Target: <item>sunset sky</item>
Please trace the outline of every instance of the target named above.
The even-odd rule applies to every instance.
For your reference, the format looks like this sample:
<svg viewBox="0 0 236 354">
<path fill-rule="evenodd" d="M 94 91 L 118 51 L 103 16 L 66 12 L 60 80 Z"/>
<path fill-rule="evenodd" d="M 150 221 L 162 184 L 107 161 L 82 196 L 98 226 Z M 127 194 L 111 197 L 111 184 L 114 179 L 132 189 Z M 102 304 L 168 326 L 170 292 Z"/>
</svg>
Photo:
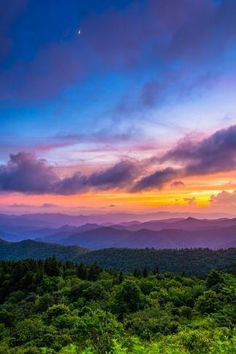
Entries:
<svg viewBox="0 0 236 354">
<path fill-rule="evenodd" d="M 16 0 L 0 0 L 0 213 L 64 212 L 76 214 L 127 212 L 145 213 L 164 210 L 183 213 L 195 212 L 207 215 L 214 213 L 235 215 L 236 205 L 236 0 L 230 0 Z"/>
</svg>

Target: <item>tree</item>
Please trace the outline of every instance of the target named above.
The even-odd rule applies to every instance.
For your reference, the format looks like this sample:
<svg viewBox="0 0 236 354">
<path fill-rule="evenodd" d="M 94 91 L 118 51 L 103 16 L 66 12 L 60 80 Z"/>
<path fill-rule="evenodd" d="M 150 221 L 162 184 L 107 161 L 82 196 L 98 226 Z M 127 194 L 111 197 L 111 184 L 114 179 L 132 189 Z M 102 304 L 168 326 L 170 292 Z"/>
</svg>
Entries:
<svg viewBox="0 0 236 354">
<path fill-rule="evenodd" d="M 201 296 L 199 296 L 196 302 L 196 309 L 202 313 L 203 314 L 208 314 L 214 312 L 216 312 L 219 308 L 220 304 L 219 299 L 216 293 L 212 290 L 207 290 L 209 291 L 205 291 Z"/>
<path fill-rule="evenodd" d="M 92 344 L 95 349 L 96 353 L 103 354 L 110 353 L 112 349 L 113 345 L 113 339 L 121 339 L 124 335 L 124 330 L 122 324 L 117 321 L 114 315 L 111 314 L 100 309 L 94 311 L 88 309 L 87 313 L 77 321 L 75 331 L 78 342 L 89 340 Z"/>
<path fill-rule="evenodd" d="M 60 261 L 59 263 L 55 257 L 51 257 L 51 258 L 46 259 L 44 265 L 44 269 L 45 273 L 49 276 L 59 276 L 61 272 L 60 265 Z"/>
<path fill-rule="evenodd" d="M 122 283 L 117 292 L 115 296 L 115 309 L 118 314 L 122 316 L 123 316 L 124 313 L 133 312 L 139 310 L 143 305 L 143 296 L 139 287 L 134 280 L 127 280 Z"/>
<path fill-rule="evenodd" d="M 93 264 L 89 269 L 88 276 L 88 280 L 92 281 L 96 281 L 98 278 L 101 271 L 101 269 L 95 264 Z"/>
<path fill-rule="evenodd" d="M 69 314 L 70 312 L 69 307 L 64 304 L 56 304 L 50 307 L 49 307 L 46 313 L 47 318 L 50 322 L 51 321 L 55 318 L 62 315 Z"/>
<path fill-rule="evenodd" d="M 211 270 L 207 276 L 206 281 L 206 287 L 209 289 L 215 287 L 217 285 L 221 285 L 225 283 L 224 278 L 224 277 L 220 271 L 216 270 Z"/>
</svg>

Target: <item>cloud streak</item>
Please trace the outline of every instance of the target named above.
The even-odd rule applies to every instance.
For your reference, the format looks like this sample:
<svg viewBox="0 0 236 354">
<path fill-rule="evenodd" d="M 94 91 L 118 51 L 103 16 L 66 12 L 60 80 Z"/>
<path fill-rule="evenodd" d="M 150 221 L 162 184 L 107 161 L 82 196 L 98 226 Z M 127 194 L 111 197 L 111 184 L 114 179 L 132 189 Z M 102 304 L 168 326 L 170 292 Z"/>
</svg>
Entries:
<svg viewBox="0 0 236 354">
<path fill-rule="evenodd" d="M 162 170 L 159 170 L 149 175 L 142 178 L 132 187 L 131 191 L 134 192 L 139 192 L 145 190 L 156 188 L 160 189 L 167 183 L 171 181 L 180 175 L 180 171 L 169 167 Z"/>
<path fill-rule="evenodd" d="M 53 166 L 49 165 L 47 161 L 38 159 L 35 158 L 32 154 L 20 152 L 20 153 L 10 156 L 9 162 L 5 165 L 0 166 L 0 191 L 9 192 L 16 192 L 40 194 L 58 194 L 67 195 L 86 192 L 92 189 L 108 190 L 111 189 L 123 188 L 133 180 L 137 174 L 139 167 L 134 163 L 130 161 L 122 161 L 109 168 L 92 173 L 89 175 L 84 175 L 80 173 L 76 173 L 70 177 L 59 178 L 55 172 Z"/>
<path fill-rule="evenodd" d="M 184 139 L 173 149 L 168 152 L 162 159 L 163 162 L 167 161 L 171 161 L 185 163 L 184 172 L 185 175 L 190 175 L 207 174 L 233 170 L 236 166 L 236 125 L 218 131 L 209 137 L 198 142 L 193 142 L 188 139 Z"/>
<path fill-rule="evenodd" d="M 87 175 L 77 172 L 71 176 L 62 178 L 57 175 L 54 167 L 45 160 L 37 159 L 32 154 L 20 152 L 14 155 L 10 155 L 10 159 L 8 163 L 0 166 L 0 191 L 9 191 L 40 194 L 46 193 L 68 195 L 87 192 L 91 190 L 101 191 L 114 190 L 121 190 L 136 193 L 143 191 L 154 189 L 161 189 L 167 184 L 172 182 L 171 186 L 176 188 L 184 185 L 183 178 L 191 176 L 207 175 L 222 172 L 232 171 L 236 169 L 236 125 L 218 131 L 206 138 L 199 141 L 192 141 L 188 138 L 182 139 L 174 148 L 170 150 L 161 158 L 155 157 L 147 160 L 139 161 L 126 159 L 119 162 L 110 167 L 93 172 Z M 158 162 L 159 168 L 155 170 L 155 167 Z M 162 163 L 165 163 L 165 167 L 161 169 Z M 177 163 L 181 167 L 176 167 Z"/>
<path fill-rule="evenodd" d="M 92 187 L 93 189 L 102 190 L 117 189 L 124 188 L 127 184 L 132 182 L 137 172 L 138 167 L 133 163 L 129 161 L 121 161 L 110 168 L 97 172 L 93 173 L 88 176 L 82 175 L 78 173 L 74 174 L 72 177 L 66 178 L 62 180 L 54 186 L 54 192 L 61 194 L 74 194 L 89 191 Z"/>
<path fill-rule="evenodd" d="M 206 138 L 198 142 L 194 142 L 189 138 L 182 139 L 176 147 L 170 150 L 160 159 L 161 163 L 179 163 L 183 166 L 179 168 L 166 167 L 140 179 L 132 189 L 134 192 L 156 188 L 162 188 L 167 183 L 177 178 L 180 178 L 192 176 L 214 174 L 214 173 L 230 171 L 236 169 L 236 125 L 220 130 Z M 154 158 L 150 161 L 157 161 L 158 159 Z"/>
</svg>

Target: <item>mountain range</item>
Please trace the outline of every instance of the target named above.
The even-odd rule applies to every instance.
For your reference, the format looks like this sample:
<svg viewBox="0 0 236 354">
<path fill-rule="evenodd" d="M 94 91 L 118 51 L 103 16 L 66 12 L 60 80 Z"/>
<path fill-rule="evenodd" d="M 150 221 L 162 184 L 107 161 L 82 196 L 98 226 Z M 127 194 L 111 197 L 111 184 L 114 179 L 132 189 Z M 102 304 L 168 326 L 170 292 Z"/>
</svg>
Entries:
<svg viewBox="0 0 236 354">
<path fill-rule="evenodd" d="M 170 249 L 181 248 L 210 248 L 214 249 L 223 248 L 236 247 L 236 219 L 201 220 L 192 218 L 178 219 L 156 220 L 143 223 L 137 222 L 132 222 L 124 224 L 117 224 L 108 226 L 93 224 L 87 224 L 79 227 L 65 226 L 47 234 L 40 239 L 47 242 L 54 242 L 66 245 L 77 245 L 94 250 L 104 248 L 166 248 Z"/>
<path fill-rule="evenodd" d="M 39 241 L 51 243 L 55 243 L 68 246 L 78 246 L 94 250 L 109 248 L 154 248 L 163 249 L 202 248 L 221 249 L 236 247 L 236 218 L 200 219 L 191 217 L 185 218 L 170 218 L 157 220 L 157 219 L 145 221 L 135 220 L 125 221 L 117 223 L 105 222 L 103 218 L 98 222 L 90 222 L 82 223 L 81 216 L 68 216 L 61 213 L 61 219 L 59 214 L 44 214 L 13 216 L 1 214 L 0 217 L 0 238 L 9 241 L 19 241 L 25 239 L 33 239 Z M 85 219 L 90 221 L 89 216 Z"/>
</svg>

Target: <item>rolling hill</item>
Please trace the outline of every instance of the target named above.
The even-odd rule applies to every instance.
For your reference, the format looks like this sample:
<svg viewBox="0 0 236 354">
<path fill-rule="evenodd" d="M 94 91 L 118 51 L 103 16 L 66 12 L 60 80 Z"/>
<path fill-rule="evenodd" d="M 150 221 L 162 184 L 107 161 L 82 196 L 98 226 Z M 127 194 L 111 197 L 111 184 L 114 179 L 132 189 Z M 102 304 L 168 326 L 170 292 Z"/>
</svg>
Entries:
<svg viewBox="0 0 236 354">
<path fill-rule="evenodd" d="M 85 249 L 80 247 L 66 247 L 62 245 L 54 244 L 50 244 L 41 242 L 37 242 L 32 240 L 25 240 L 18 242 L 8 242 L 0 239 L 0 260 L 16 260 L 28 258 L 37 259 L 43 259 L 54 256 L 61 260 L 68 260 L 75 261 L 79 255 L 89 251 Z"/>
<path fill-rule="evenodd" d="M 70 246 L 79 246 L 95 250 L 106 248 L 156 248 L 160 249 L 167 248 L 171 249 L 188 248 L 209 248 L 214 249 L 236 247 L 236 218 L 204 219 L 197 219 L 192 217 L 184 218 L 173 218 L 158 220 L 152 220 L 141 222 L 136 220 L 132 221 L 126 221 L 119 223 L 103 223 L 103 217 L 99 222 L 90 222 L 79 225 L 74 225 L 73 223 L 80 223 L 84 218 L 80 217 L 62 215 L 59 223 L 60 218 L 58 214 L 55 215 L 51 214 L 46 216 L 41 215 L 15 216 L 8 216 L 0 215 L 0 238 L 10 241 L 19 241 L 23 239 L 33 239 L 38 241 L 54 243 Z M 62 224 L 68 220 L 69 224 Z M 88 216 L 86 220 L 91 220 Z M 57 227 L 61 222 L 61 226 Z"/>
<path fill-rule="evenodd" d="M 185 249 L 180 250 L 166 249 L 162 250 L 148 249 L 106 249 L 95 251 L 90 251 L 83 248 L 71 246 L 64 246 L 56 244 L 50 244 L 29 240 L 18 242 L 7 242 L 0 239 L 0 260 L 16 260 L 29 258 L 38 259 L 43 259 L 54 256 L 63 261 L 73 261 L 77 263 L 82 263 L 90 265 L 95 263 L 101 267 L 118 271 L 127 271 L 142 270 L 146 267 L 150 270 L 158 269 L 162 271 L 172 272 L 180 274 L 184 273 L 190 275 L 195 275 L 200 276 L 205 274 L 211 269 L 216 268 L 224 270 L 231 269 L 236 269 L 236 248 L 232 249 L 223 250 L 195 249 L 191 250 Z"/>
</svg>

